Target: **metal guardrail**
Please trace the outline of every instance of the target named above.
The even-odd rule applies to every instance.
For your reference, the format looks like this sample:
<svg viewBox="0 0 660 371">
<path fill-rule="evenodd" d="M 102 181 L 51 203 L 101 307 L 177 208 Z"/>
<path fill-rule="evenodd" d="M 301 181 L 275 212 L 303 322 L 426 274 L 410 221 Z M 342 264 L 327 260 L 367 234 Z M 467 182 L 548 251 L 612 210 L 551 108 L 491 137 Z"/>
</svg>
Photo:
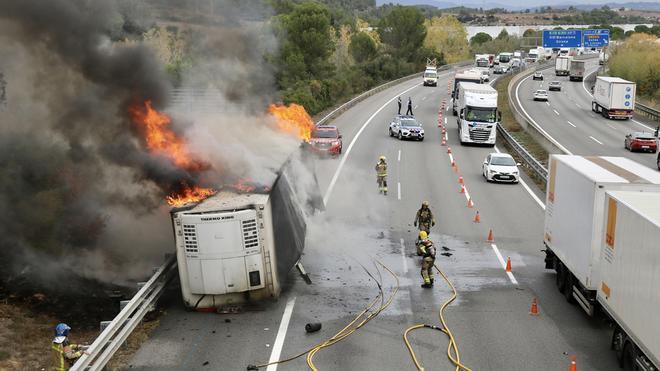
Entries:
<svg viewBox="0 0 660 371">
<path fill-rule="evenodd" d="M 547 183 L 548 171 L 546 167 L 533 156 L 502 126 L 498 124 L 497 129 L 501 136 L 518 155 L 533 172 L 545 183 Z"/>
<path fill-rule="evenodd" d="M 103 370 L 111 358 L 145 316 L 150 310 L 171 278 L 173 278 L 176 271 L 176 255 L 171 255 L 167 260 L 142 287 L 107 326 L 84 353 L 69 370 L 74 371 L 91 370 L 89 371 Z"/>
<path fill-rule="evenodd" d="M 635 105 L 635 111 L 639 111 L 638 113 L 648 116 L 655 121 L 660 121 L 660 111 L 644 105 L 640 103 L 636 102 Z"/>
<path fill-rule="evenodd" d="M 414 78 L 421 77 L 422 72 L 418 72 L 383 84 L 369 90 L 357 96 L 333 110 L 317 122 L 316 125 L 321 125 L 337 117 L 342 113 L 353 106 L 376 93 L 403 82 Z M 449 64 L 438 67 L 437 71 L 441 72 L 453 69 L 453 68 L 471 65 L 473 61 L 465 61 L 452 64 Z"/>
</svg>

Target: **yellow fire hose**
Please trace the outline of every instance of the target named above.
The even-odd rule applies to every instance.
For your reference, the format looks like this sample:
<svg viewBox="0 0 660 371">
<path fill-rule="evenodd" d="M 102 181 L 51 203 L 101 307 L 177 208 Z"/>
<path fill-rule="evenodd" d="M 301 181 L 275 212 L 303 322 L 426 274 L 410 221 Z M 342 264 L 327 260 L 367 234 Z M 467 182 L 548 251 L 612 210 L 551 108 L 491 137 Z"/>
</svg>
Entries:
<svg viewBox="0 0 660 371">
<path fill-rule="evenodd" d="M 376 259 L 376 262 L 391 274 L 396 281 L 396 285 L 388 300 L 384 302 L 384 294 L 381 283 L 365 268 L 366 273 L 375 280 L 379 289 L 379 295 L 347 325 L 329 339 L 305 351 L 291 357 L 268 363 L 255 365 L 248 365 L 247 370 L 256 370 L 270 365 L 283 363 L 291 361 L 301 357 L 307 353 L 307 365 L 311 370 L 318 371 L 313 362 L 314 355 L 324 348 L 335 344 L 340 341 L 345 339 L 367 323 L 387 308 L 392 302 L 394 297 L 399 289 L 399 281 L 398 276 L 380 261 Z M 368 313 L 379 301 L 381 301 L 380 307 L 373 312 Z"/>
<path fill-rule="evenodd" d="M 434 264 L 435 268 L 440 274 L 450 287 L 452 290 L 452 296 L 439 308 L 439 317 L 442 327 L 425 324 L 420 324 L 412 326 L 404 331 L 403 338 L 406 345 L 417 370 L 421 371 L 425 370 L 417 358 L 417 357 L 408 338 L 408 334 L 411 332 L 424 327 L 441 331 L 449 337 L 449 342 L 447 350 L 447 356 L 451 362 L 455 365 L 455 371 L 465 370 L 466 371 L 471 371 L 471 369 L 461 363 L 460 359 L 460 355 L 456 341 L 444 318 L 444 311 L 448 305 L 454 301 L 458 295 L 456 288 L 444 273 Z"/>
</svg>

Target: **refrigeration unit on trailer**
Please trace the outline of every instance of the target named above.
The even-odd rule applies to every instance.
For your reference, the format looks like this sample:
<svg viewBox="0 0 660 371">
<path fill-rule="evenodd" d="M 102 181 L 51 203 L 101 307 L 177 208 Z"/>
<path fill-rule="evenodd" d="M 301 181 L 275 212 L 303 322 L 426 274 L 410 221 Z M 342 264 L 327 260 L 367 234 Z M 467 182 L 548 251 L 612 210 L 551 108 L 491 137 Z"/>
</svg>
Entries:
<svg viewBox="0 0 660 371">
<path fill-rule="evenodd" d="M 293 266 L 299 261 L 304 247 L 306 231 L 305 211 L 309 208 L 308 200 L 299 200 L 289 176 L 283 172 L 265 193 L 242 193 L 234 191 L 222 191 L 194 205 L 173 209 L 171 213 L 174 232 L 181 290 L 185 306 L 195 310 L 210 310 L 226 305 L 279 297 L 283 281 Z"/>
<path fill-rule="evenodd" d="M 546 269 L 554 269 L 557 273 L 557 286 L 569 301 L 576 300 L 587 313 L 593 314 L 597 288 L 600 284 L 599 262 L 600 256 L 599 239 L 602 233 L 605 193 L 614 190 L 626 190 L 640 192 L 660 192 L 660 173 L 629 159 L 620 157 L 556 155 L 550 155 L 549 172 L 547 185 L 544 233 L 543 240 L 546 247 Z"/>
<path fill-rule="evenodd" d="M 483 79 L 482 75 L 480 71 L 472 70 L 466 70 L 468 71 L 459 72 L 455 74 L 453 88 L 451 96 L 452 98 L 452 112 L 455 117 L 457 114 L 456 105 L 456 101 L 458 97 L 458 90 L 457 88 L 459 83 L 464 82 L 483 83 Z"/>
<path fill-rule="evenodd" d="M 488 54 L 478 54 L 476 55 L 475 56 L 475 67 L 489 68 L 491 64 L 490 63 Z"/>
<path fill-rule="evenodd" d="M 593 92 L 592 111 L 596 112 L 609 119 L 629 119 L 633 117 L 635 104 L 636 86 L 634 82 L 628 81 L 618 77 L 597 76 Z"/>
<path fill-rule="evenodd" d="M 660 317 L 657 312 L 660 307 L 660 193 L 619 191 L 608 191 L 605 196 L 604 217 L 600 242 L 600 277 L 597 293 L 597 301 L 615 324 L 612 346 L 626 370 L 655 371 L 660 370 Z"/>
<path fill-rule="evenodd" d="M 456 106 L 459 113 L 457 121 L 459 132 L 459 139 L 461 144 L 468 143 L 473 143 L 486 144 L 495 146 L 497 128 L 501 115 L 497 108 L 498 94 L 496 90 L 488 84 L 479 84 L 467 82 L 461 82 L 458 86 L 458 97 L 456 100 Z"/>
</svg>

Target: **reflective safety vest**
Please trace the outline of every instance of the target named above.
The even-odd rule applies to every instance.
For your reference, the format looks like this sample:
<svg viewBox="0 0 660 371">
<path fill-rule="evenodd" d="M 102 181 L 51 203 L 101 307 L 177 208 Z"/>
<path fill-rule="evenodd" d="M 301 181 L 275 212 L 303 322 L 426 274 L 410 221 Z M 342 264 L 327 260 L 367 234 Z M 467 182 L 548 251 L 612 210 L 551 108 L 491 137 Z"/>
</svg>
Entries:
<svg viewBox="0 0 660 371">
<path fill-rule="evenodd" d="M 377 176 L 382 177 L 388 176 L 387 175 L 387 164 L 382 162 L 380 162 L 376 165 L 375 169 L 377 173 Z"/>
<path fill-rule="evenodd" d="M 65 342 L 60 344 L 52 343 L 53 363 L 53 370 L 58 371 L 67 371 L 69 368 L 69 360 L 74 360 L 82 356 L 82 352 L 73 350 L 79 348 L 79 346 L 74 344 L 69 344 L 65 339 Z"/>
<path fill-rule="evenodd" d="M 433 244 L 432 243 L 428 246 L 427 247 L 424 243 L 420 243 L 420 251 L 421 251 L 424 258 L 428 258 L 429 257 L 433 259 L 435 259 L 436 254 L 436 250 Z"/>
</svg>

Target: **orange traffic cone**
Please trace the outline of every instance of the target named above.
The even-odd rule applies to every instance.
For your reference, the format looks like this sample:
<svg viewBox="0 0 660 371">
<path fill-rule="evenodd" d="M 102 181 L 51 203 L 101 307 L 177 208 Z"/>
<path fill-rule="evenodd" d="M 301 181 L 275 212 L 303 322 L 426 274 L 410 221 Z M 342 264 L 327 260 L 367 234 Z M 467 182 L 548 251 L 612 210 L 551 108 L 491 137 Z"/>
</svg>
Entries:
<svg viewBox="0 0 660 371">
<path fill-rule="evenodd" d="M 451 149 L 449 146 L 447 149 L 447 153 L 450 154 L 452 153 Z"/>
<path fill-rule="evenodd" d="M 474 218 L 474 222 L 476 223 L 480 223 L 480 221 L 481 221 L 479 212 L 477 211 L 475 216 Z"/>
<path fill-rule="evenodd" d="M 444 127 L 442 127 L 442 134 L 446 134 L 446 128 Z"/>
<path fill-rule="evenodd" d="M 464 181 L 462 176 L 459 176 L 458 180 L 459 184 L 464 184 Z"/>
<path fill-rule="evenodd" d="M 446 146 L 446 141 L 443 135 L 441 143 L 442 146 Z"/>
<path fill-rule="evenodd" d="M 489 233 L 487 238 L 487 242 L 494 242 L 493 230 L 491 229 L 490 228 Z"/>
<path fill-rule="evenodd" d="M 507 257 L 507 262 L 505 271 L 507 272 L 511 272 L 512 270 L 510 257 Z"/>
<path fill-rule="evenodd" d="M 537 300 L 538 299 L 534 298 L 533 299 L 530 310 L 530 315 L 537 316 L 538 314 L 538 309 Z"/>
<path fill-rule="evenodd" d="M 571 356 L 571 363 L 569 369 L 569 371 L 577 371 L 576 360 L 576 356 Z"/>
<path fill-rule="evenodd" d="M 453 162 L 453 167 L 452 167 L 455 173 L 459 173 L 459 169 L 457 165 L 454 163 Z"/>
<path fill-rule="evenodd" d="M 465 192 L 465 186 L 463 185 L 461 185 L 461 188 L 459 193 L 460 193 L 464 194 Z"/>
<path fill-rule="evenodd" d="M 474 205 L 470 197 L 468 200 L 467 207 L 469 208 L 473 208 L 473 204 Z"/>
</svg>

